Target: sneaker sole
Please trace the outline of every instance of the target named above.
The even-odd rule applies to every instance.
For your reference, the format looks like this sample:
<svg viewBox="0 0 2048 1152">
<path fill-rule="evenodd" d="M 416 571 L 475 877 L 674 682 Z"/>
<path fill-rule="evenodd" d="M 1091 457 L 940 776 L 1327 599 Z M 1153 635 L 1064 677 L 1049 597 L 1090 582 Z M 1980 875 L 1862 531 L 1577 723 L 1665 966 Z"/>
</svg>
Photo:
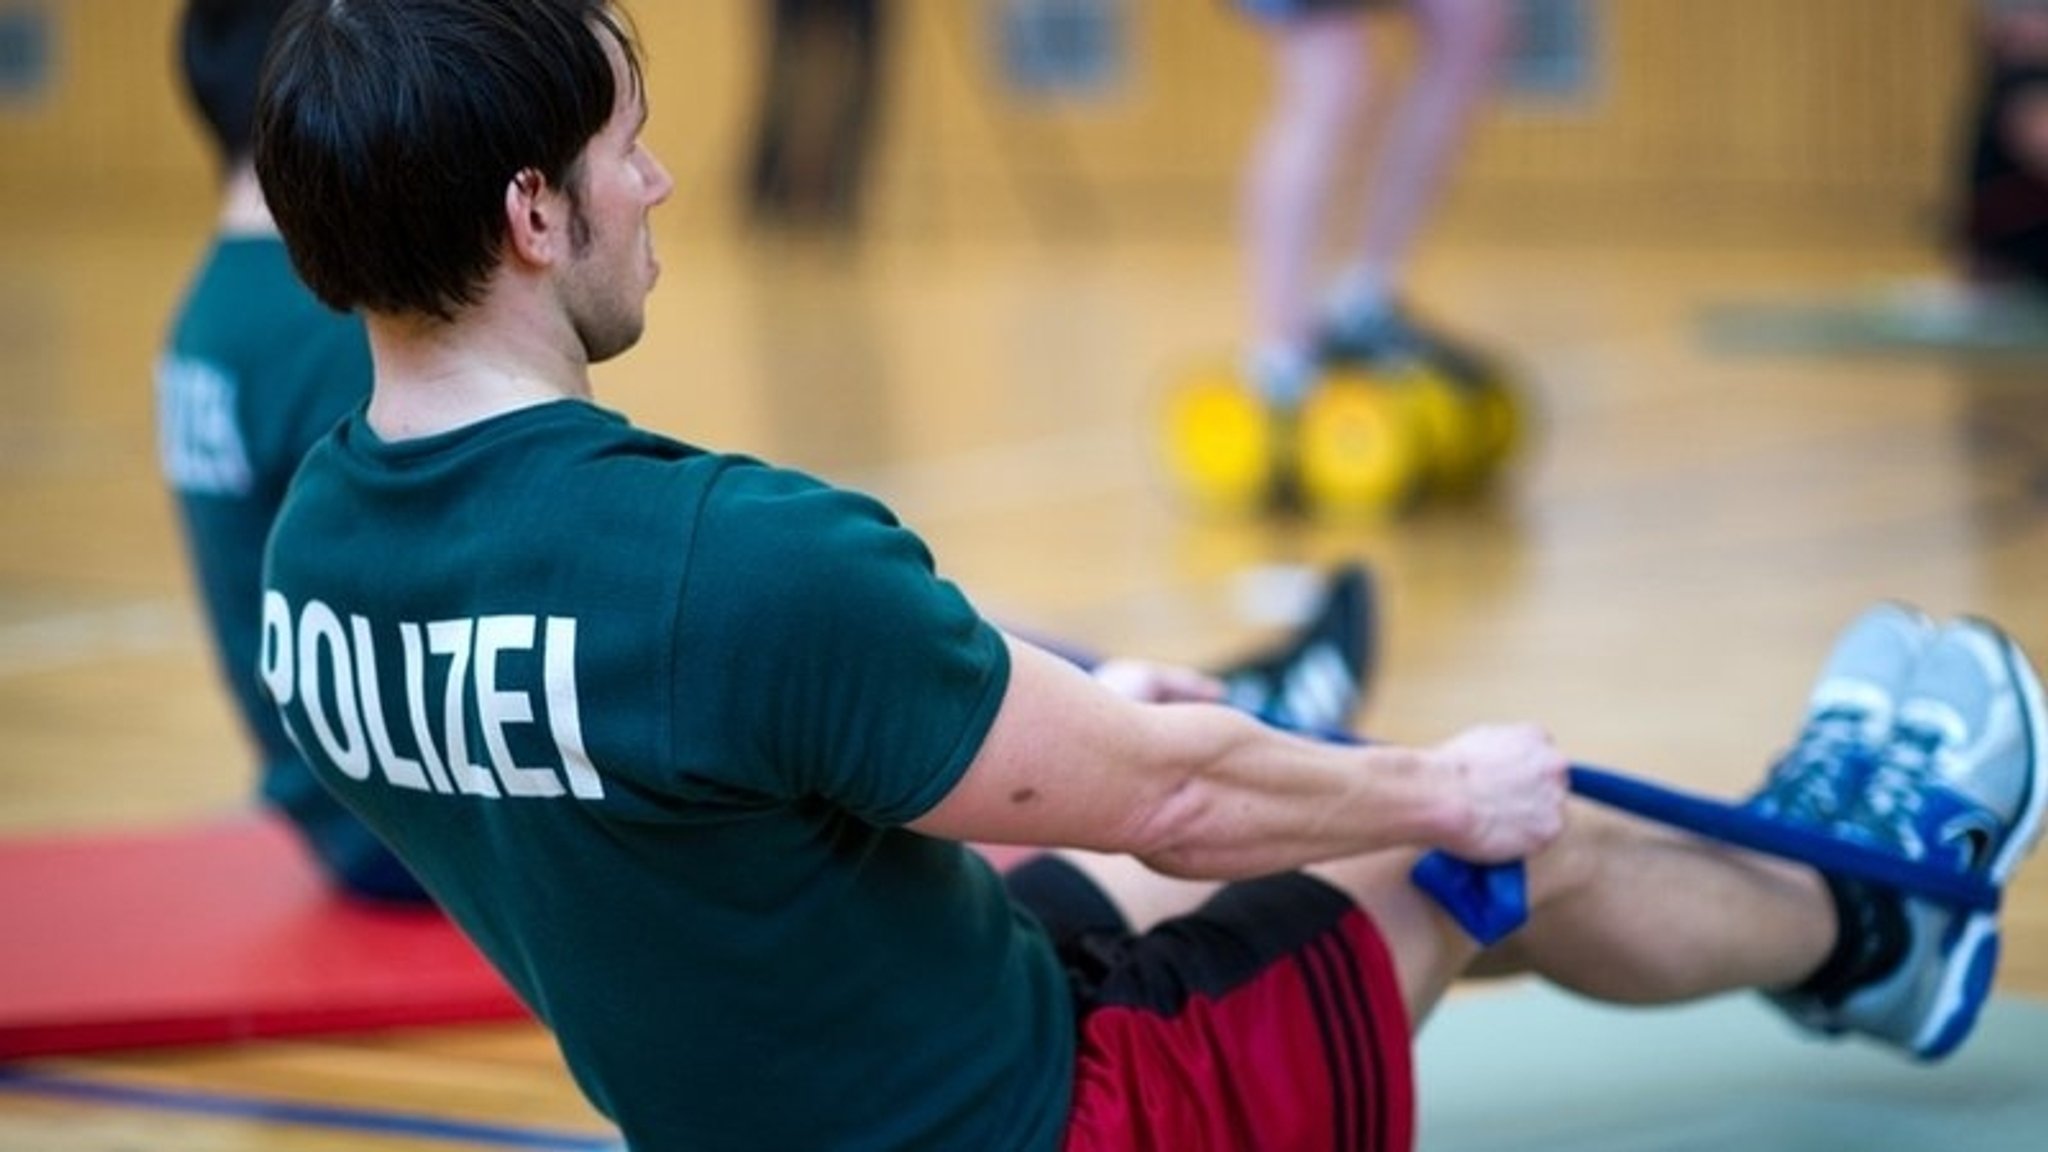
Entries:
<svg viewBox="0 0 2048 1152">
<path fill-rule="evenodd" d="M 1934 1062 L 1953 1052 L 1969 1035 L 1991 991 L 2001 949 L 1997 914 L 1980 911 L 1969 916 L 1948 958 L 1933 1013 L 1910 1047 L 1918 1058 Z M 2042 750 L 2048 747 L 2048 709 L 2041 684 L 2020 647 L 2007 633 L 1988 621 L 1972 618 L 1971 622 L 1997 639 L 2006 668 L 2018 691 L 2024 714 L 2029 768 L 2028 795 L 1988 873 L 1993 882 L 2001 888 L 2040 840 L 2044 809 L 2048 809 L 2048 789 L 2043 788 L 2037 769 Z"/>
<path fill-rule="evenodd" d="M 1921 1031 L 1913 1040 L 1909 1048 L 1920 1060 L 1937 1061 L 1952 1053 L 1970 1034 L 1990 993 L 1999 958 L 2000 937 L 1995 914 L 1977 913 L 1970 915 L 1947 962 L 1935 1007 Z"/>
<path fill-rule="evenodd" d="M 1981 620 L 1973 620 L 1997 639 L 2008 670 L 2020 694 L 2028 743 L 2027 749 L 2030 768 L 2027 797 L 1990 869 L 1991 880 L 2002 887 L 2040 840 L 2044 810 L 2048 808 L 2048 790 L 2042 786 L 2038 769 L 2042 750 L 2048 747 L 2048 704 L 2044 704 L 2042 685 L 2018 644 L 1997 626 Z"/>
</svg>

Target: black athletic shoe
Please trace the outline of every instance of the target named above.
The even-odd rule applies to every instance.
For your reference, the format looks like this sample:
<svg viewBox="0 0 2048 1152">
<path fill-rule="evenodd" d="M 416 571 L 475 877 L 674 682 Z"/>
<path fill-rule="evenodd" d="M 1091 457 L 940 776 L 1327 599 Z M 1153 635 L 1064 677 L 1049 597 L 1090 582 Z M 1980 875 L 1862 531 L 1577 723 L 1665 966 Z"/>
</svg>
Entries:
<svg viewBox="0 0 2048 1152">
<path fill-rule="evenodd" d="M 1421 322 L 1400 307 L 1390 307 L 1372 314 L 1327 319 L 1315 334 L 1318 362 L 1334 365 L 1360 365 L 1377 369 L 1392 369 L 1421 364 L 1441 372 L 1456 383 L 1475 386 L 1499 379 L 1499 372 L 1489 357 L 1476 347 Z"/>
<path fill-rule="evenodd" d="M 1225 684 L 1228 703 L 1281 726 L 1309 731 L 1341 732 L 1347 730 L 1363 704 L 1375 663 L 1376 619 L 1373 584 L 1365 567 L 1351 562 L 1333 571 L 1320 604 L 1290 637 L 1213 672 Z"/>
</svg>

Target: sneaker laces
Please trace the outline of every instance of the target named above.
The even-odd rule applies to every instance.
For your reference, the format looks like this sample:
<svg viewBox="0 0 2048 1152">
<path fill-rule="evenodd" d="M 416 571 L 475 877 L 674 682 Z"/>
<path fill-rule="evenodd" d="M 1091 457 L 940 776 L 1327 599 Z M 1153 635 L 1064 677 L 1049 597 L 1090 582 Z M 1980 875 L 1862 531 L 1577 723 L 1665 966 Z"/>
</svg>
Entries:
<svg viewBox="0 0 2048 1152">
<path fill-rule="evenodd" d="M 1933 778 L 1936 758 L 1944 743 L 1944 734 L 1936 727 L 1903 721 L 1896 727 L 1893 739 L 1877 757 L 1864 787 L 1844 815 L 1842 824 L 1854 833 L 1913 860 L 1925 859 L 1929 848 L 1920 830 L 1920 818 L 1928 788 Z"/>
<path fill-rule="evenodd" d="M 1840 704 L 1826 707 L 1809 717 L 1793 746 L 1774 763 L 1764 785 L 1750 803 L 1761 811 L 1789 821 L 1814 826 L 1829 826 L 1842 814 L 1844 783 L 1872 765 L 1880 756 L 1863 736 L 1869 724 L 1866 710 Z"/>
</svg>

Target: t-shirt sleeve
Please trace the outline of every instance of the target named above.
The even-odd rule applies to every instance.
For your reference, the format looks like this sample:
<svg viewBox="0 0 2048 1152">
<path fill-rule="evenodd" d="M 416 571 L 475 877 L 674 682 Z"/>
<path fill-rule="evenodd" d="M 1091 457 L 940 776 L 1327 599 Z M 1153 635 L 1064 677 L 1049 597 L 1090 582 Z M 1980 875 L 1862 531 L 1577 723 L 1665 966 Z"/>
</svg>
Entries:
<svg viewBox="0 0 2048 1152">
<path fill-rule="evenodd" d="M 690 783 L 735 798 L 751 794 L 780 801 L 820 799 L 875 824 L 905 824 L 931 808 L 950 791 L 975 756 L 1001 702 L 1009 671 L 1007 650 L 998 631 L 978 614 L 958 588 L 938 576 L 928 547 L 875 500 L 783 471 L 752 465 L 727 471 L 698 525 L 681 599 L 676 680 L 680 767 Z"/>
</svg>

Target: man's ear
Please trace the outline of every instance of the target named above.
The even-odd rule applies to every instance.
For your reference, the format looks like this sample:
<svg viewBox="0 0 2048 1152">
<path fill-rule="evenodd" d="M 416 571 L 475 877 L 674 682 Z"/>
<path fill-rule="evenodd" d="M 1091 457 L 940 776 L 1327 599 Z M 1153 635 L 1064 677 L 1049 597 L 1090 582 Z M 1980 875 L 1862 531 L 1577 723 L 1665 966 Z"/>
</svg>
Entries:
<svg viewBox="0 0 2048 1152">
<path fill-rule="evenodd" d="M 527 168 L 515 173 L 505 188 L 505 202 L 509 255 L 530 264 L 547 265 L 560 258 L 567 235 L 566 199 L 537 169 Z"/>
</svg>

